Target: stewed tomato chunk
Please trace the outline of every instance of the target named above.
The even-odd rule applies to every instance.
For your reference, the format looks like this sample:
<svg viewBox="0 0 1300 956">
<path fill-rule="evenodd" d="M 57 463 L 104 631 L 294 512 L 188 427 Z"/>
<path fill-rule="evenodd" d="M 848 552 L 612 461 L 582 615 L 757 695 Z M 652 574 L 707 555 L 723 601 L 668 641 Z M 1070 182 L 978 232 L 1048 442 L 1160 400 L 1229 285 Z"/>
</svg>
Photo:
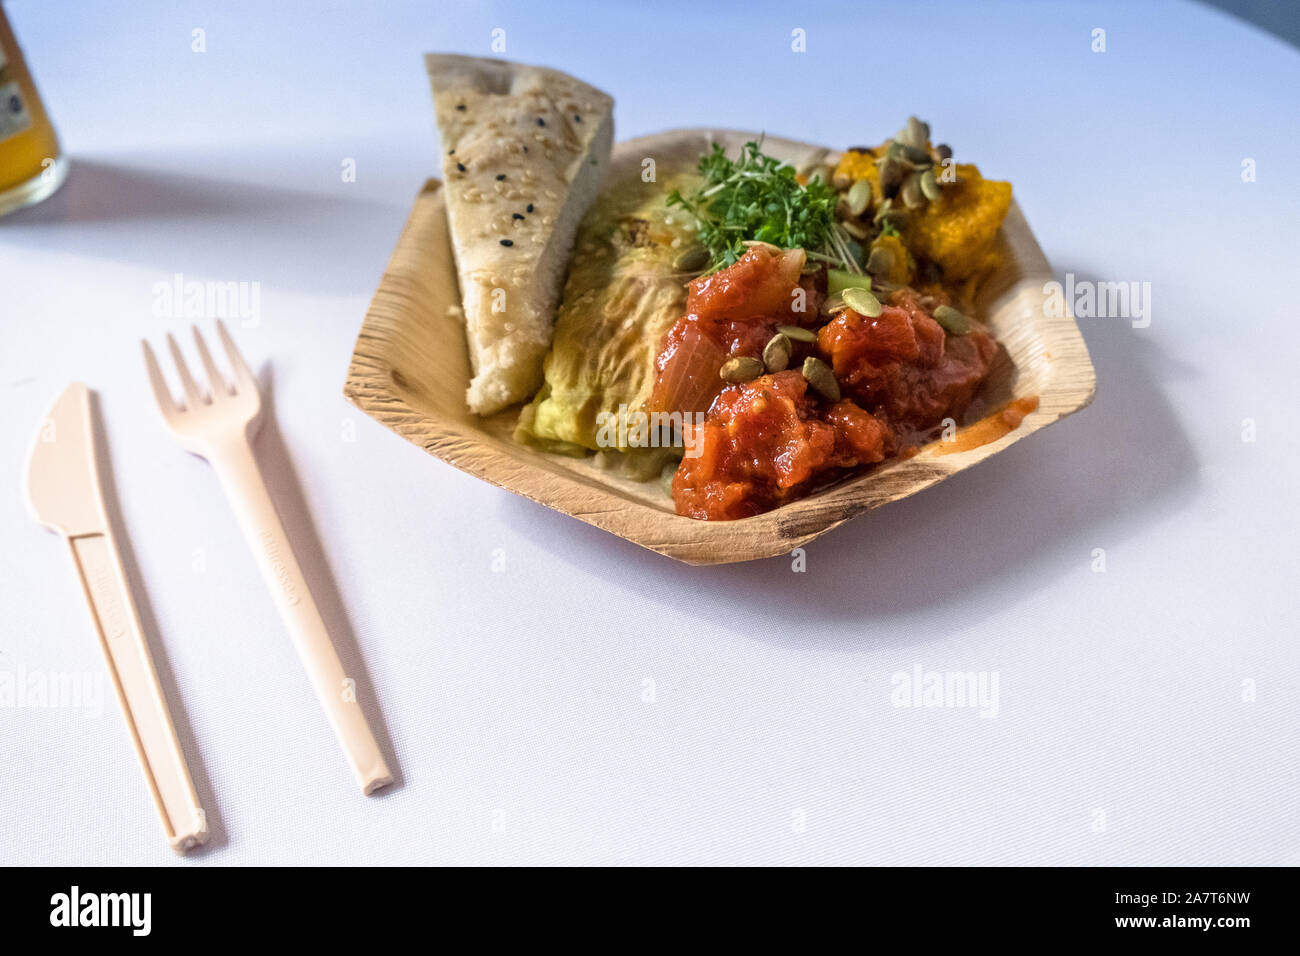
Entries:
<svg viewBox="0 0 1300 956">
<path fill-rule="evenodd" d="M 783 371 L 724 388 L 701 426 L 697 427 L 672 484 L 677 513 L 703 519 L 736 519 L 758 514 L 799 495 L 816 475 L 825 470 L 879 462 L 892 451 L 893 435 L 885 425 L 850 401 L 841 401 L 823 410 L 808 392 L 808 381 L 798 371 Z"/>
<path fill-rule="evenodd" d="M 996 341 L 983 329 L 972 329 L 963 336 L 948 335 L 926 310 L 921 308 L 916 294 L 906 291 L 895 294 L 874 319 L 846 309 L 818 332 L 818 351 L 827 358 L 843 391 L 863 407 L 886 417 L 893 426 L 921 431 L 938 425 L 945 417 L 960 418 L 989 371 L 997 350 Z"/>
<path fill-rule="evenodd" d="M 800 276 L 805 259 L 802 249 L 781 251 L 765 246 L 754 246 L 732 266 L 691 281 L 685 314 L 665 333 L 655 364 L 656 378 L 650 401 L 652 412 L 706 412 L 723 385 L 718 373 L 726 359 L 737 356 L 759 357 L 780 324 L 798 324 L 806 316 L 816 316 L 822 296 L 811 279 Z"/>
</svg>

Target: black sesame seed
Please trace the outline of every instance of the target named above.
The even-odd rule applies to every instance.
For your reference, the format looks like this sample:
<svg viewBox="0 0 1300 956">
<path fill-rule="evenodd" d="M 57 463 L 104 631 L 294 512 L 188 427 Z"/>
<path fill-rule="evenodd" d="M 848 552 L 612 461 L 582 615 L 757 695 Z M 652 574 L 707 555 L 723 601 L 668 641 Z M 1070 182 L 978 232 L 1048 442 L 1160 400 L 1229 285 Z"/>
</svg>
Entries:
<svg viewBox="0 0 1300 956">
<path fill-rule="evenodd" d="M 526 210 L 528 213 L 532 213 L 534 210 L 534 206 L 531 202 L 527 207 Z"/>
<path fill-rule="evenodd" d="M 503 239 L 499 241 L 502 246 L 509 247 L 513 246 L 513 241 L 509 239 Z"/>
<path fill-rule="evenodd" d="M 525 144 L 523 147 L 523 151 L 526 153 L 528 153 L 528 148 Z"/>
<path fill-rule="evenodd" d="M 580 123 L 582 122 L 581 116 L 577 114 L 574 114 L 574 118 L 575 122 Z"/>
<path fill-rule="evenodd" d="M 458 171 L 462 172 L 466 172 L 466 168 L 464 164 L 458 161 L 457 166 Z"/>
<path fill-rule="evenodd" d="M 539 127 L 543 127 L 546 125 L 545 120 L 538 116 L 537 120 L 537 124 Z"/>
<path fill-rule="evenodd" d="M 456 106 L 456 111 L 464 111 L 468 108 L 464 104 L 460 104 Z"/>
<path fill-rule="evenodd" d="M 454 155 L 455 153 L 455 149 L 450 149 L 448 155 Z"/>
<path fill-rule="evenodd" d="M 517 213 L 513 213 L 511 217 L 515 220 L 521 220 L 525 219 L 525 215 Z"/>
<path fill-rule="evenodd" d="M 497 181 L 504 181 L 506 178 L 506 174 L 499 174 L 495 177 Z"/>
</svg>

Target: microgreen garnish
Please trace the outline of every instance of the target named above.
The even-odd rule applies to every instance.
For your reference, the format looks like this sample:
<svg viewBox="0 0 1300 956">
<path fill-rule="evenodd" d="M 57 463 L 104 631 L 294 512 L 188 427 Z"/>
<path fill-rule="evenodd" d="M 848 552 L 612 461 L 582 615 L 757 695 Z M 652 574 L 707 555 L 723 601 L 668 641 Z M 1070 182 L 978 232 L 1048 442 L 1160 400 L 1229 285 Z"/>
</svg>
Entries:
<svg viewBox="0 0 1300 956">
<path fill-rule="evenodd" d="M 712 271 L 734 264 L 746 251 L 745 241 L 762 241 L 786 249 L 803 248 L 810 257 L 860 274 L 862 268 L 850 255 L 835 227 L 836 192 L 821 178 L 813 178 L 805 185 L 799 185 L 794 168 L 761 152 L 762 140 L 746 143 L 735 161 L 728 158 L 722 145 L 715 143 L 710 153 L 701 158 L 698 169 L 705 182 L 687 197 L 673 189 L 666 204 L 680 207 L 692 214 L 699 223 L 698 239 L 710 254 Z"/>
</svg>

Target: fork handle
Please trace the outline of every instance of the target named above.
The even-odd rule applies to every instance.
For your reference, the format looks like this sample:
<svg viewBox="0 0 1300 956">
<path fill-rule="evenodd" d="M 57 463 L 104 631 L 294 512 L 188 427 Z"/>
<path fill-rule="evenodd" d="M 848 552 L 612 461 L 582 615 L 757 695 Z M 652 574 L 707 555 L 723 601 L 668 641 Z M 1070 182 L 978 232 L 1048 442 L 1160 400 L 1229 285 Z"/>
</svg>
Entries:
<svg viewBox="0 0 1300 956">
<path fill-rule="evenodd" d="M 300 568 L 247 439 L 225 445 L 211 458 L 272 596 L 363 793 L 370 794 L 392 782 L 393 778 L 357 700 L 354 681 L 348 678 Z"/>
<path fill-rule="evenodd" d="M 162 692 L 114 540 L 109 532 L 68 537 L 72 554 L 136 753 L 145 774 L 150 794 L 161 819 L 170 845 L 178 854 L 207 841 L 209 833 L 206 817 L 202 810 Z"/>
</svg>

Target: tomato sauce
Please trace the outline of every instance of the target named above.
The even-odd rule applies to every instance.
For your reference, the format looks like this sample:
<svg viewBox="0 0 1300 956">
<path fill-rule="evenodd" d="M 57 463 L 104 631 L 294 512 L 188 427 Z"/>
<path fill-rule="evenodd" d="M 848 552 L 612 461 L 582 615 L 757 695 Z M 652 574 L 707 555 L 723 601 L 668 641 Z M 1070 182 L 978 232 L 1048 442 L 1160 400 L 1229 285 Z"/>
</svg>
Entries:
<svg viewBox="0 0 1300 956">
<path fill-rule="evenodd" d="M 991 443 L 1020 426 L 1026 416 L 1037 410 L 1039 403 L 1038 396 L 1027 396 L 1012 401 L 998 411 L 983 418 L 974 424 L 958 432 L 951 441 L 937 443 L 932 454 L 940 456 L 966 451 Z"/>
</svg>

